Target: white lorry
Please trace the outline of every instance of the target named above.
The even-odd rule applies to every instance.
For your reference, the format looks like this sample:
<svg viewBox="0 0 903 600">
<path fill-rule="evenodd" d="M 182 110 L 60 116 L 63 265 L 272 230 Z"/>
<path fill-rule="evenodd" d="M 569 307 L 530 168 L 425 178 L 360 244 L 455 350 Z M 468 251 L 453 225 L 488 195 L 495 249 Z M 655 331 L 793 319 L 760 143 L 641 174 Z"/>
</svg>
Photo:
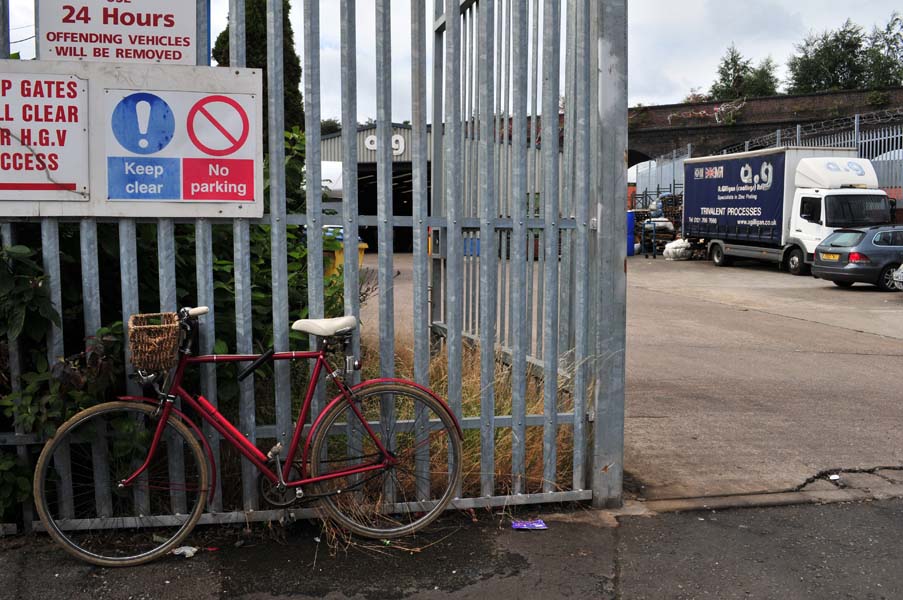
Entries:
<svg viewBox="0 0 903 600">
<path fill-rule="evenodd" d="M 682 231 L 683 238 L 703 242 L 711 259 L 718 266 L 728 265 L 733 257 L 751 258 L 775 262 L 794 275 L 808 274 L 816 245 L 836 229 L 886 224 L 890 222 L 890 210 L 887 195 L 878 186 L 877 176 L 870 161 L 857 158 L 856 149 L 843 148 L 783 147 L 749 152 L 689 159 L 685 161 L 685 184 Z"/>
</svg>

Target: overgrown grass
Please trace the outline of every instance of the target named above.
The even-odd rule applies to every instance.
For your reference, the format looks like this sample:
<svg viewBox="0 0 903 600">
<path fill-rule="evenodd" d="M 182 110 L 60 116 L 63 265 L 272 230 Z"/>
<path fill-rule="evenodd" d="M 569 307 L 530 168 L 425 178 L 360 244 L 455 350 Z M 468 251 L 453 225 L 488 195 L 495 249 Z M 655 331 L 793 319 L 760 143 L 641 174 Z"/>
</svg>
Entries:
<svg viewBox="0 0 903 600">
<path fill-rule="evenodd" d="M 494 477 L 493 495 L 505 495 L 515 492 L 513 467 L 514 433 L 511 427 L 497 425 L 493 436 L 494 464 L 490 470 Z M 462 359 L 462 382 L 461 417 L 480 419 L 482 412 L 481 352 L 479 348 L 465 346 Z M 543 463 L 544 428 L 540 426 L 525 427 L 524 452 L 523 493 L 541 492 L 544 486 Z M 481 478 L 483 471 L 481 460 L 482 443 L 480 428 L 464 428 L 463 452 L 464 494 L 472 497 L 481 495 Z M 572 427 L 568 424 L 559 426 L 555 440 L 555 477 L 551 480 L 552 490 L 571 489 L 573 473 L 573 454 L 574 444 Z M 493 380 L 485 384 L 494 391 L 494 417 L 513 416 L 512 368 L 500 360 L 496 360 Z M 430 364 L 430 387 L 442 398 L 448 401 L 448 359 L 444 349 L 432 358 Z M 542 378 L 528 372 L 524 415 L 543 415 L 545 407 Z M 409 348 L 396 348 L 395 376 L 413 379 L 413 350 Z M 379 377 L 378 348 L 366 343 L 363 348 L 364 378 Z M 558 381 L 556 413 L 573 412 L 573 398 L 569 390 Z"/>
</svg>

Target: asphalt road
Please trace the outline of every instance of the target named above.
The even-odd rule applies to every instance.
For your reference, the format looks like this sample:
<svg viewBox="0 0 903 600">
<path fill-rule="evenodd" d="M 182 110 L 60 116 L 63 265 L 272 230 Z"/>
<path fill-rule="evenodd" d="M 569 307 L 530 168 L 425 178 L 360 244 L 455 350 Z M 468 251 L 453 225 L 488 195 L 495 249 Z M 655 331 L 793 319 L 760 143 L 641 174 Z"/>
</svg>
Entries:
<svg viewBox="0 0 903 600">
<path fill-rule="evenodd" d="M 523 513 L 521 517 L 544 517 L 548 531 L 511 531 L 510 515 L 481 513 L 476 523 L 465 515 L 449 515 L 419 538 L 390 545 L 360 542 L 343 548 L 330 548 L 314 525 L 257 529 L 249 537 L 237 529 L 208 530 L 192 537 L 195 544 L 217 550 L 203 550 L 190 560 L 175 556 L 132 569 L 99 569 L 79 563 L 41 537 L 0 538 L 0 596 L 3 600 L 212 599 L 262 600 L 323 598 L 380 600 L 402 598 L 449 599 L 517 598 L 531 599 L 592 598 L 607 600 L 776 599 L 895 599 L 903 597 L 903 555 L 898 551 L 903 533 L 903 500 L 881 502 L 699 512 L 619 519 L 621 525 L 603 513 L 579 509 L 565 514 Z"/>
<path fill-rule="evenodd" d="M 903 465 L 903 407 L 898 379 L 903 366 L 903 293 L 880 293 L 874 287 L 857 285 L 846 290 L 810 277 L 794 277 L 758 263 L 719 269 L 706 262 L 673 262 L 637 257 L 629 260 L 626 436 L 626 469 L 639 480 L 638 493 L 649 498 L 687 497 L 793 489 L 824 469 L 862 469 Z"/>
<path fill-rule="evenodd" d="M 903 405 L 898 376 L 903 372 L 903 293 L 880 293 L 874 286 L 858 285 L 843 290 L 828 282 L 779 272 L 774 265 L 749 262 L 731 268 L 717 268 L 708 262 L 674 262 L 636 257 L 628 260 L 628 344 L 627 351 L 626 464 L 633 491 L 646 498 L 673 498 L 780 491 L 796 488 L 823 470 L 903 466 Z M 395 255 L 396 349 L 401 352 L 412 345 L 411 255 Z M 378 296 L 372 296 L 362 309 L 363 335 L 375 343 L 378 333 Z M 375 255 L 366 255 L 365 267 L 375 268 Z"/>
</svg>

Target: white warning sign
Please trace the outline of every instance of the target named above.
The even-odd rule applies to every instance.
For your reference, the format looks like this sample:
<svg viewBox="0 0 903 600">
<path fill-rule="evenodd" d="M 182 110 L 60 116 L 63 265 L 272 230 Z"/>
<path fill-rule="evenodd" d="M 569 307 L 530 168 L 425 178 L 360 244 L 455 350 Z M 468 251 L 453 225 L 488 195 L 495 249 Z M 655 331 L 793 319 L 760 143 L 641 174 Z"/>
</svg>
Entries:
<svg viewBox="0 0 903 600">
<path fill-rule="evenodd" d="M 88 152 L 88 101 L 87 82 L 72 75 L 0 73 L 0 201 L 18 201 L 32 199 L 74 201 L 88 200 L 89 180 L 85 162 Z"/>
<path fill-rule="evenodd" d="M 196 34 L 196 3 L 183 0 L 39 0 L 38 7 L 39 38 L 38 42 L 40 57 L 45 60 L 101 61 L 121 63 L 126 62 L 192 65 L 197 63 L 195 42 Z"/>
<path fill-rule="evenodd" d="M 0 219 L 7 217 L 260 218 L 264 208 L 262 72 L 257 69 L 215 69 L 207 67 L 159 67 L 155 65 L 118 65 L 90 62 L 0 60 Z"/>
</svg>

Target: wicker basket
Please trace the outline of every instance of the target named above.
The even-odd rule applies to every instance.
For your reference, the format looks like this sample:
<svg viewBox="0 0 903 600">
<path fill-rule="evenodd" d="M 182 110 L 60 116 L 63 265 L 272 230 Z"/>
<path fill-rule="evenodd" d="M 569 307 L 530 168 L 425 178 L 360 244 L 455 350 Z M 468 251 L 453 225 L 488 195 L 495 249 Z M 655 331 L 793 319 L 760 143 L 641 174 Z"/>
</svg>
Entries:
<svg viewBox="0 0 903 600">
<path fill-rule="evenodd" d="M 173 312 L 168 313 L 136 314 L 129 318 L 128 328 L 131 362 L 135 369 L 147 371 L 162 371 L 170 369 L 176 363 L 180 334 L 178 315 Z"/>
</svg>

